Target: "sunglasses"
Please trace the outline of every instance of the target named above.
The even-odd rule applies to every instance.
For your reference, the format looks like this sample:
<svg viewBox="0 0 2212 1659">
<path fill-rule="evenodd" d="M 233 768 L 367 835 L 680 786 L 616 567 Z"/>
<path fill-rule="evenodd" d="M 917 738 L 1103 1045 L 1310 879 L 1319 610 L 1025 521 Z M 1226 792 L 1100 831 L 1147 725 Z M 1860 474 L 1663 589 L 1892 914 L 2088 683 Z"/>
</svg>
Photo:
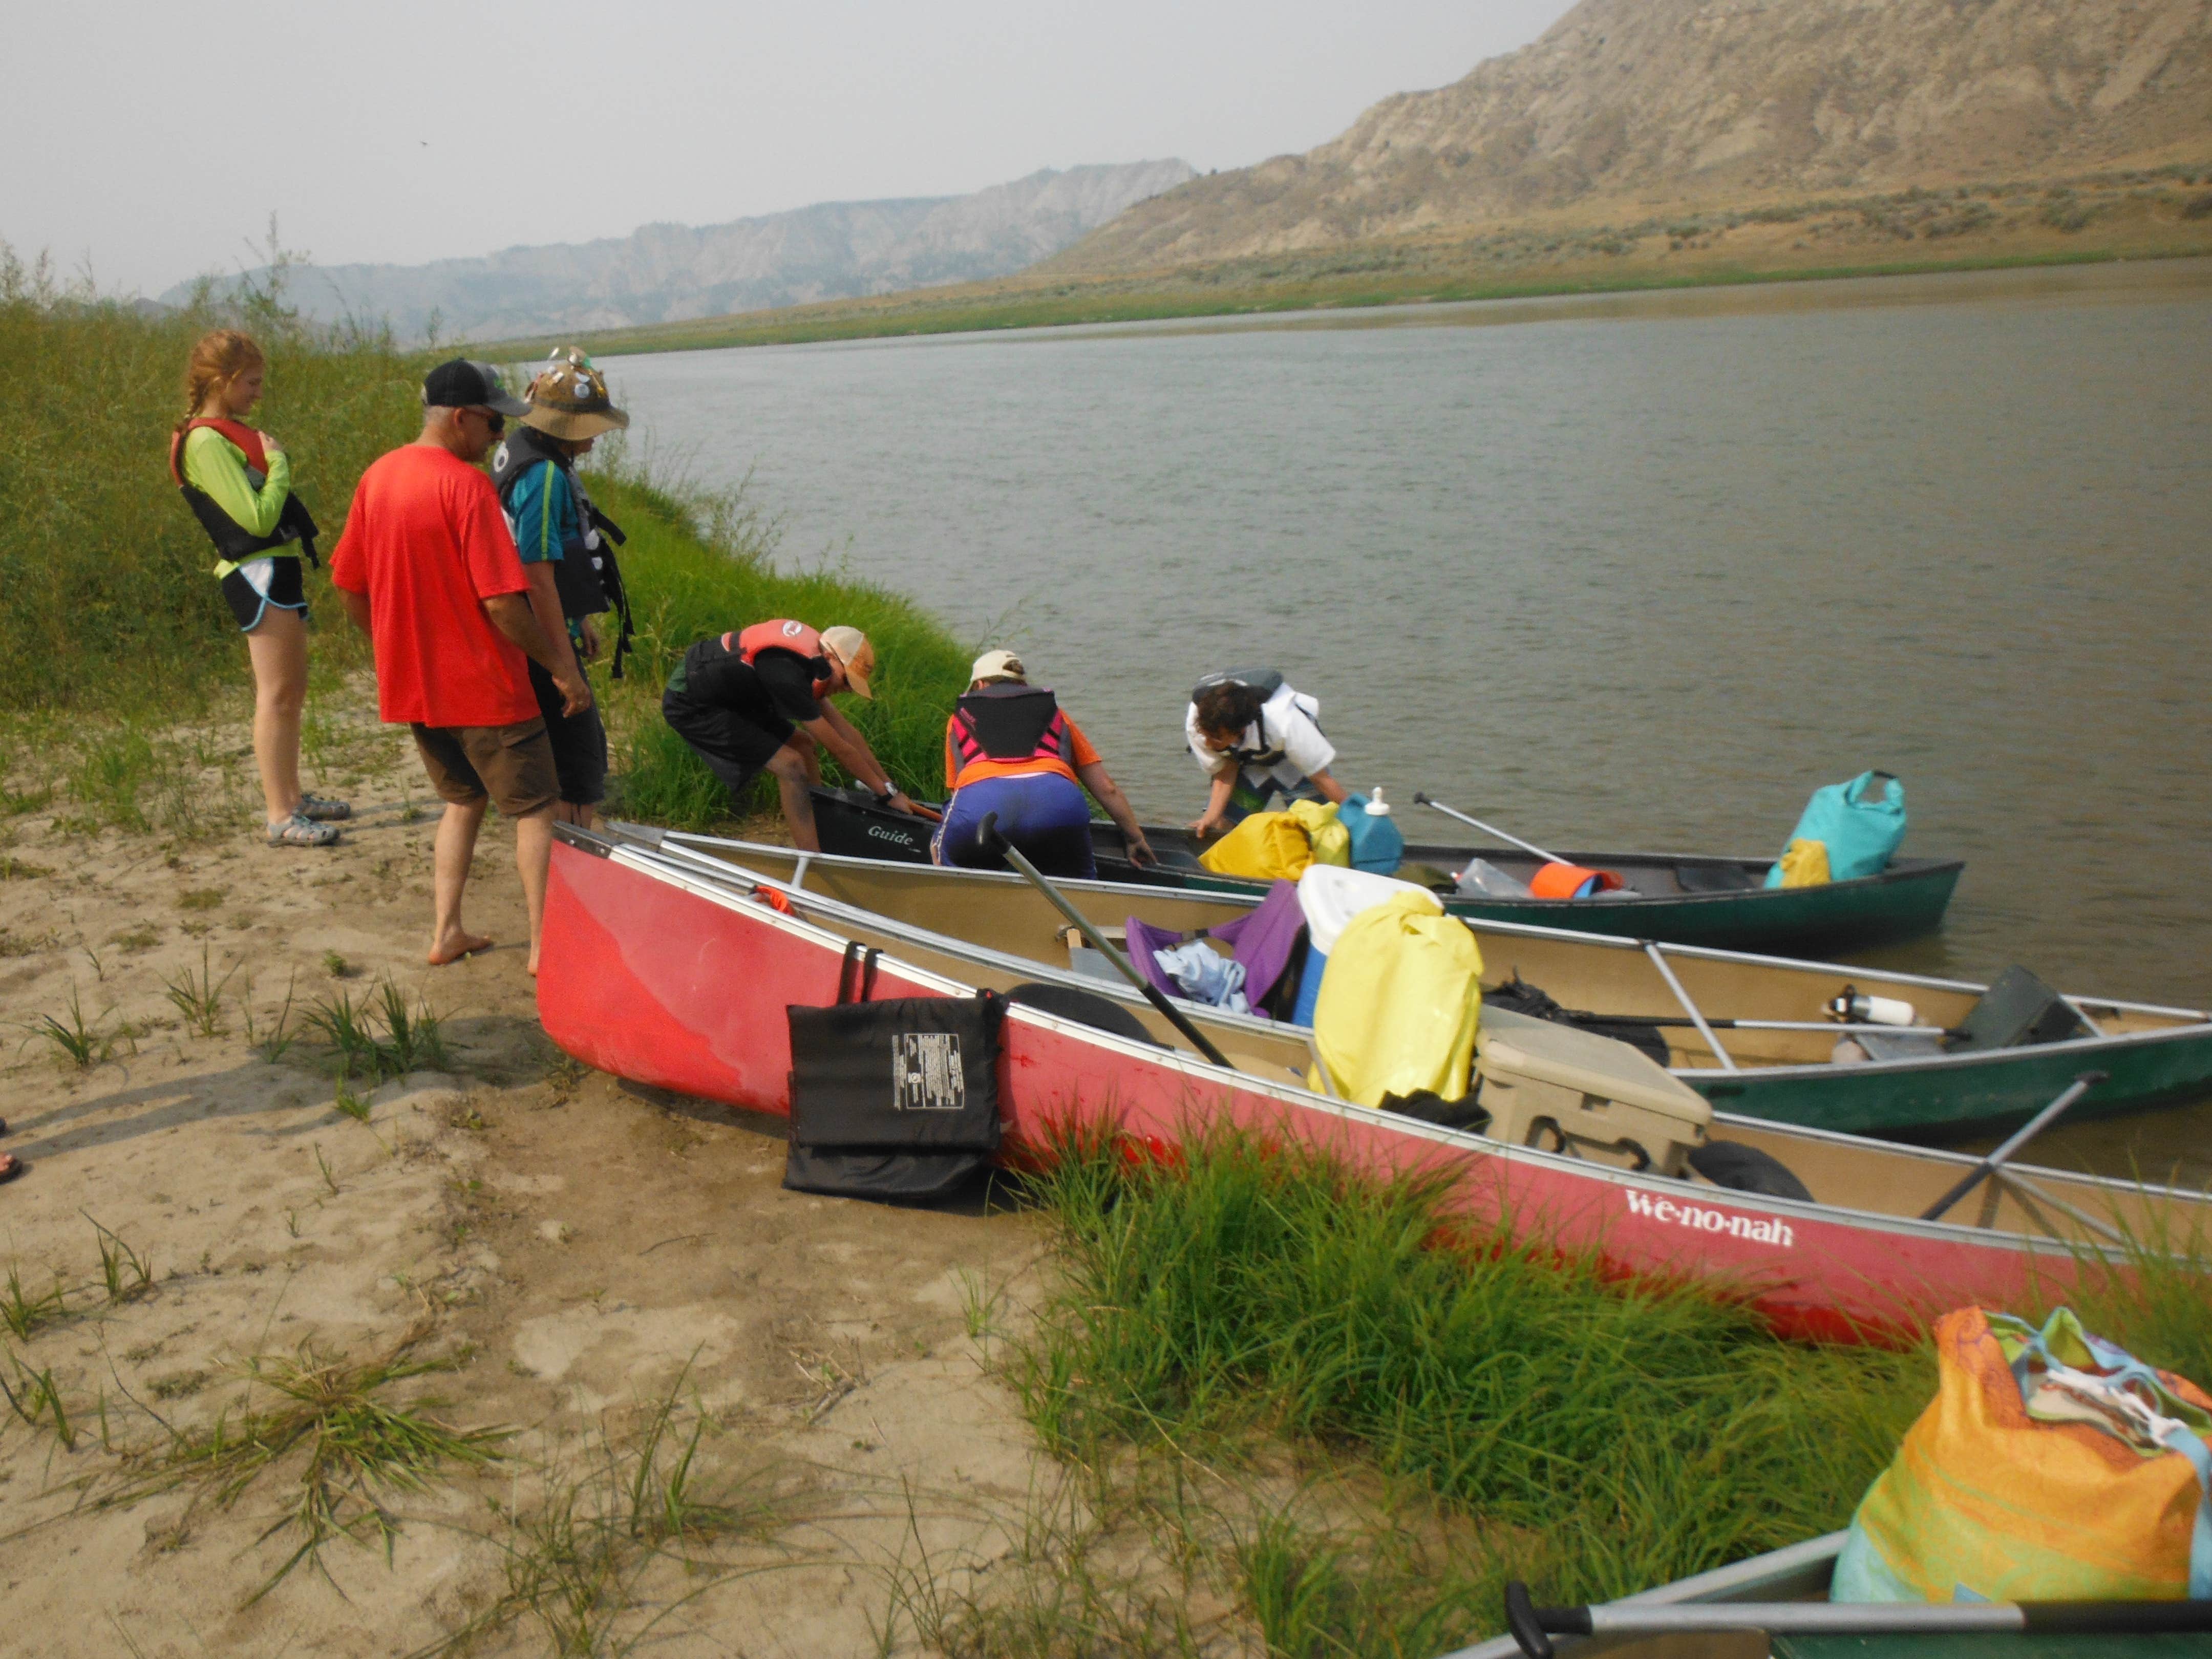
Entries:
<svg viewBox="0 0 2212 1659">
<path fill-rule="evenodd" d="M 484 420 L 490 433 L 495 435 L 503 433 L 506 423 L 506 416 L 495 410 L 471 406 L 466 411 L 474 414 Z"/>
</svg>

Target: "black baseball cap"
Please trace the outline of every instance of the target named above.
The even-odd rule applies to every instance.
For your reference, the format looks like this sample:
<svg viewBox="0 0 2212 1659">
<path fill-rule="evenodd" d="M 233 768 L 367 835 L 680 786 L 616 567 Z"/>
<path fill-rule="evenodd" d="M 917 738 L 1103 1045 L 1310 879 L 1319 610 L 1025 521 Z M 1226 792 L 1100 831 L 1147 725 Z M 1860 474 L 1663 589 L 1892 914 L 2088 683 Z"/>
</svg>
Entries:
<svg viewBox="0 0 2212 1659">
<path fill-rule="evenodd" d="M 491 409 L 503 416 L 518 418 L 528 411 L 528 404 L 506 392 L 494 365 L 465 359 L 453 359 L 433 368 L 422 382 L 422 398 L 425 407 Z"/>
</svg>

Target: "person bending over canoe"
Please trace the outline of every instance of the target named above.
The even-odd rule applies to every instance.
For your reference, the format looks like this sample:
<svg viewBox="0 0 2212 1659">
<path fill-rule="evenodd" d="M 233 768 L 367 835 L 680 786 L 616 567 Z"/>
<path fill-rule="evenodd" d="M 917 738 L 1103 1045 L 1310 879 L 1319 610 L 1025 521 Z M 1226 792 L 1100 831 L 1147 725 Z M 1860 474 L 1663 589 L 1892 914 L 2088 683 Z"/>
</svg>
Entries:
<svg viewBox="0 0 2212 1659">
<path fill-rule="evenodd" d="M 1349 793 L 1328 770 L 1337 753 L 1317 724 L 1318 701 L 1292 690 L 1277 670 L 1234 669 L 1208 676 L 1195 687 L 1186 711 L 1186 736 L 1192 755 L 1212 780 L 1206 811 L 1190 827 L 1201 838 L 1227 829 L 1266 806 L 1277 793 L 1286 800 L 1310 793 L 1340 805 Z"/>
<path fill-rule="evenodd" d="M 1029 686 L 1024 665 L 1013 653 L 988 652 L 971 665 L 971 683 L 947 724 L 945 781 L 952 793 L 932 848 L 936 863 L 972 868 L 1002 868 L 1003 860 L 982 844 L 983 821 L 994 813 L 998 832 L 1046 875 L 1095 878 L 1088 788 L 1117 825 L 1133 862 L 1150 866 L 1156 858 L 1123 795 L 1083 732 L 1060 710 L 1051 689 Z"/>
<path fill-rule="evenodd" d="M 704 760 L 740 805 L 753 781 L 765 769 L 778 780 L 782 809 L 798 848 L 820 850 L 808 786 L 820 782 L 819 744 L 886 806 L 932 817 L 896 788 L 860 733 L 825 699 L 844 690 L 871 701 L 869 678 L 875 669 L 873 649 L 860 629 L 843 625 L 819 631 L 795 620 L 773 619 L 699 642 L 690 648 L 666 684 L 662 708 L 667 725 Z"/>
</svg>

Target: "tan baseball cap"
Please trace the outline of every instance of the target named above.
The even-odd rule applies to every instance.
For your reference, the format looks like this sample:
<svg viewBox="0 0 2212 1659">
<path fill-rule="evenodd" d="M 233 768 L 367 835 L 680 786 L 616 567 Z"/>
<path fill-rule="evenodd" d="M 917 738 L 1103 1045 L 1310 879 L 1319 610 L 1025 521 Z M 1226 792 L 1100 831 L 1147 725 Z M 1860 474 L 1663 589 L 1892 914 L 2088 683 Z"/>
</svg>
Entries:
<svg viewBox="0 0 2212 1659">
<path fill-rule="evenodd" d="M 984 653 L 971 663 L 970 682 L 1004 678 L 1026 679 L 1026 669 L 1020 658 L 1011 651 L 1000 649 Z"/>
<path fill-rule="evenodd" d="M 873 700 L 869 681 L 876 667 L 874 650 L 864 633 L 857 628 L 842 625 L 822 630 L 821 641 L 833 652 L 842 664 L 848 689 L 864 700 Z"/>
</svg>

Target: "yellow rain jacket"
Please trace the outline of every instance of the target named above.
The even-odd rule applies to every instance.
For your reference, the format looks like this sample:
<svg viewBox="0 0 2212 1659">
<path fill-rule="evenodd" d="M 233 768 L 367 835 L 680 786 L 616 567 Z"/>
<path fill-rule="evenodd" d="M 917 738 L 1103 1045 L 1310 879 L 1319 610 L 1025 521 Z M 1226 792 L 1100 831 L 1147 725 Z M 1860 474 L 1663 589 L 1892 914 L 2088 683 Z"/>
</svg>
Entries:
<svg viewBox="0 0 2212 1659">
<path fill-rule="evenodd" d="M 1330 954 L 1315 1012 L 1315 1038 L 1319 1057 L 1337 1096 L 1364 1106 L 1377 1107 L 1386 1095 L 1406 1097 L 1425 1090 L 1449 1102 L 1462 1098 L 1467 1092 L 1480 1010 L 1481 961 L 1474 934 L 1462 921 L 1442 914 L 1433 894 L 1415 890 L 1398 894 L 1359 913 L 1347 924 Z M 1320 1076 L 1310 1073 L 1311 1085 L 1320 1087 Z"/>
<path fill-rule="evenodd" d="M 1295 880 L 1316 862 L 1349 867 L 1351 860 L 1350 830 L 1339 822 L 1336 804 L 1298 800 L 1288 811 L 1253 813 L 1200 856 L 1200 864 L 1216 874 L 1265 880 Z"/>
</svg>

